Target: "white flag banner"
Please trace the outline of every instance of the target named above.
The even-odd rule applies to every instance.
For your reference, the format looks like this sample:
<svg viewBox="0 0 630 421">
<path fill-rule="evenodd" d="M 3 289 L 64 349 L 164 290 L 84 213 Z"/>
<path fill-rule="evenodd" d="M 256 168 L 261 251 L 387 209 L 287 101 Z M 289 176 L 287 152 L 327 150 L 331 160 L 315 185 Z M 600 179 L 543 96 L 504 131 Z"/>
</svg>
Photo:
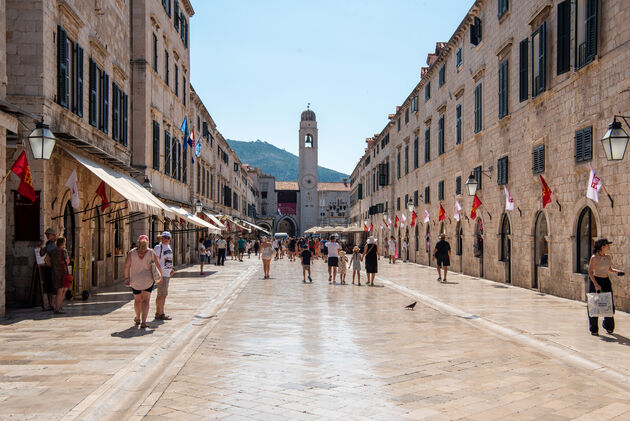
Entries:
<svg viewBox="0 0 630 421">
<path fill-rule="evenodd" d="M 506 186 L 504 186 L 506 198 L 506 202 L 505 209 L 506 211 L 510 211 L 514 210 L 514 201 L 508 190 Z"/>
<path fill-rule="evenodd" d="M 388 217 L 388 227 L 391 226 L 392 223 L 391 218 Z"/>
<path fill-rule="evenodd" d="M 74 209 L 78 209 L 80 204 L 79 197 L 78 184 L 76 170 L 73 170 L 64 185 L 70 190 L 72 194 L 71 199 L 71 203 Z"/>
<path fill-rule="evenodd" d="M 425 210 L 424 223 L 428 223 L 430 220 L 430 215 L 428 210 L 426 208 Z"/>
<path fill-rule="evenodd" d="M 601 180 L 597 175 L 593 167 L 591 165 L 590 170 L 590 174 L 587 191 L 586 196 L 596 202 L 598 202 L 598 191 L 602 188 L 603 184 Z"/>
<path fill-rule="evenodd" d="M 462 209 L 462 208 L 458 201 L 456 199 L 455 206 L 454 219 L 458 221 L 460 221 L 460 212 Z"/>
<path fill-rule="evenodd" d="M 405 221 L 406 223 L 407 217 L 406 219 L 406 215 L 407 214 L 403 213 L 401 218 L 404 224 Z"/>
</svg>

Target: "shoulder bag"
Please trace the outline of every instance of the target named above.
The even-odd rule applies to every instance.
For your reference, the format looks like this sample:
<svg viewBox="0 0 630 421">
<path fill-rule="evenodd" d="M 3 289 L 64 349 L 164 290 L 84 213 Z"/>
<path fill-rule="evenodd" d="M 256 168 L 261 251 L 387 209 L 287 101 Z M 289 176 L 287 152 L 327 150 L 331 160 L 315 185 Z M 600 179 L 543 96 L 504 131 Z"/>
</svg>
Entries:
<svg viewBox="0 0 630 421">
<path fill-rule="evenodd" d="M 154 282 L 158 283 L 162 280 L 162 276 L 160 272 L 155 263 L 154 256 L 155 258 L 155 254 L 152 250 L 151 257 L 151 267 L 152 277 L 154 281 Z"/>
</svg>

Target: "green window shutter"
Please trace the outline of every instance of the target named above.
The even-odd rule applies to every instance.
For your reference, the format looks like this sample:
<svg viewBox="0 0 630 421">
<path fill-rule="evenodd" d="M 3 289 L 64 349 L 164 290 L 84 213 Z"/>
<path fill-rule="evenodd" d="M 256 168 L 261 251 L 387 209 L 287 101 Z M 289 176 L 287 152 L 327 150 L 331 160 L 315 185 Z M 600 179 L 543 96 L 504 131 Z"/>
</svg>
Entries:
<svg viewBox="0 0 630 421">
<path fill-rule="evenodd" d="M 171 137 L 169 132 L 165 130 L 164 152 L 165 150 L 165 167 L 164 171 L 165 175 L 166 175 L 170 176 L 171 172 Z"/>
<path fill-rule="evenodd" d="M 571 4 L 570 0 L 566 0 L 559 3 L 557 7 L 557 65 L 556 63 L 557 76 L 570 70 L 570 37 L 571 29 L 570 25 L 571 19 Z"/>
<path fill-rule="evenodd" d="M 430 129 L 429 127 L 425 129 L 425 163 L 429 162 L 430 160 Z"/>
<path fill-rule="evenodd" d="M 529 96 L 528 85 L 528 56 L 529 42 L 527 38 L 520 42 L 519 49 L 519 101 L 523 101 L 527 100 Z"/>
<path fill-rule="evenodd" d="M 439 155 L 444 154 L 445 150 L 444 139 L 444 115 L 441 115 L 438 121 L 438 153 Z"/>
<path fill-rule="evenodd" d="M 153 121 L 153 169 L 158 170 L 159 172 L 160 166 L 160 148 L 159 150 L 160 142 L 160 126 L 157 121 Z"/>
<path fill-rule="evenodd" d="M 76 67 L 75 71 L 76 85 L 76 108 L 75 112 L 79 117 L 83 117 L 83 109 L 84 111 L 83 103 L 84 75 L 83 68 L 84 50 L 78 43 L 76 46 Z"/>
<path fill-rule="evenodd" d="M 68 40 L 66 31 L 60 26 L 58 26 L 57 39 L 57 103 L 68 109 L 69 103 L 69 84 L 68 82 L 69 74 Z"/>
<path fill-rule="evenodd" d="M 89 65 L 89 121 L 92 126 L 97 127 L 97 87 L 97 67 L 95 62 L 90 58 Z"/>
<path fill-rule="evenodd" d="M 462 106 L 460 103 L 456 108 L 456 144 L 460 144 L 462 141 Z"/>
<path fill-rule="evenodd" d="M 595 57 L 597 53 L 597 34 L 598 12 L 598 0 L 586 0 L 586 41 L 585 56 L 586 62 L 592 61 Z"/>
</svg>

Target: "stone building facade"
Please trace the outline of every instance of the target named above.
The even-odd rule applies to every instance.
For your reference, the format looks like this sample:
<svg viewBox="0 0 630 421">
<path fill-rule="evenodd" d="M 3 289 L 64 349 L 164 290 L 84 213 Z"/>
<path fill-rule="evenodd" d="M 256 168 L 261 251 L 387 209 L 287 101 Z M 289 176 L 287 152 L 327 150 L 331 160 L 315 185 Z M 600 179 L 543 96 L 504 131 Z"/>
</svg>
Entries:
<svg viewBox="0 0 630 421">
<path fill-rule="evenodd" d="M 615 242 L 611 251 L 615 264 L 625 268 L 630 264 L 628 236 L 629 198 L 628 158 L 609 162 L 599 141 L 616 115 L 630 115 L 630 85 L 626 63 L 630 56 L 630 10 L 624 0 L 528 1 L 478 0 L 473 5 L 449 41 L 437 44 L 421 71 L 421 79 L 379 133 L 367 139 L 367 147 L 351 176 L 353 222 L 372 224 L 380 241 L 393 234 L 397 239 L 409 237 L 411 261 L 434 265 L 430 253 L 440 233 L 446 233 L 453 248 L 452 266 L 454 270 L 573 299 L 584 299 L 587 280 L 585 269 L 596 237 L 606 237 Z M 586 198 L 591 164 L 614 199 L 614 207 L 602 191 L 598 203 Z M 624 278 L 613 277 L 616 306 L 630 310 L 630 287 Z M 467 194 L 466 182 L 471 175 L 480 184 L 477 194 L 482 203 L 474 220 L 470 216 L 473 197 Z M 541 174 L 552 191 L 551 202 L 543 208 Z M 506 211 L 506 187 L 515 202 L 514 210 Z M 415 227 L 410 227 L 410 203 L 418 216 Z M 461 222 L 454 218 L 455 201 L 462 205 Z M 446 220 L 438 221 L 440 205 L 445 209 Z M 429 222 L 424 224 L 425 210 L 429 215 Z M 396 215 L 400 222 L 394 229 Z"/>
<path fill-rule="evenodd" d="M 188 0 L 105 0 L 97 1 L 61 0 L 0 0 L 0 151 L 0 170 L 10 167 L 23 150 L 27 153 L 37 198 L 34 204 L 17 194 L 18 178 L 11 175 L 2 186 L 0 218 L 2 222 L 0 258 L 0 315 L 4 314 L 4 298 L 12 305 L 30 304 L 35 293 L 31 281 L 35 265 L 35 248 L 40 245 L 45 230 L 50 227 L 67 238 L 75 281 L 72 291 L 77 294 L 122 280 L 125 253 L 140 234 L 148 234 L 154 239 L 162 229 L 172 230 L 176 265 L 197 262 L 196 238 L 199 233 L 220 232 L 214 220 L 203 221 L 195 215 L 194 203 L 201 195 L 196 184 L 197 170 L 192 161 L 192 148 L 184 148 L 184 133 L 179 129 L 186 117 L 192 129 L 204 110 L 203 120 L 210 124 L 212 136 L 224 144 L 224 150 L 238 167 L 225 174 L 223 183 L 238 194 L 239 208 L 219 205 L 220 196 L 207 195 L 203 203 L 209 214 L 218 213 L 252 221 L 256 191 L 233 151 L 228 148 L 199 98 L 193 107 L 190 83 L 189 23 L 194 11 Z M 39 120 L 48 125 L 58 140 L 50 160 L 34 159 L 26 138 Z M 208 146 L 203 157 L 209 168 L 216 168 L 219 158 Z M 66 182 L 76 172 L 78 194 L 74 200 Z M 97 191 L 103 182 L 108 202 L 101 206 L 103 200 Z"/>
</svg>

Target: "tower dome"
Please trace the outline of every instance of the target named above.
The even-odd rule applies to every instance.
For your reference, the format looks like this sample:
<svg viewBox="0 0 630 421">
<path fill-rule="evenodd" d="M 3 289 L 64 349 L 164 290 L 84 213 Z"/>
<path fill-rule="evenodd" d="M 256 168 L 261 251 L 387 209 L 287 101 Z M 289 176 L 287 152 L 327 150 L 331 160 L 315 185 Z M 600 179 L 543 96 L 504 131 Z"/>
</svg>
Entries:
<svg viewBox="0 0 630 421">
<path fill-rule="evenodd" d="M 301 121 L 316 121 L 316 116 L 314 112 L 309 108 L 306 109 L 308 110 L 303 111 L 301 115 Z"/>
</svg>

